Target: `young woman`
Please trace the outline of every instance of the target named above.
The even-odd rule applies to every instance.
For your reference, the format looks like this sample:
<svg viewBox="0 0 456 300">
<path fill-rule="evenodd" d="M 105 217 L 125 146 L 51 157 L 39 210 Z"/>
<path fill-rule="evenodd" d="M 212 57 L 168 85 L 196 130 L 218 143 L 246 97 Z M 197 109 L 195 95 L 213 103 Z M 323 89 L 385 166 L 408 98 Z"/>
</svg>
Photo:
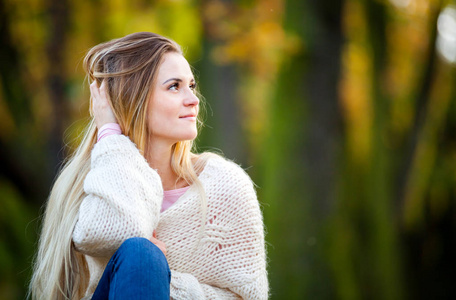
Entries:
<svg viewBox="0 0 456 300">
<path fill-rule="evenodd" d="M 133 34 L 95 46 L 88 53 L 84 61 L 84 66 L 90 80 L 92 121 L 87 127 L 84 138 L 57 178 L 47 204 L 31 286 L 31 295 L 37 299 L 166 299 L 267 299 L 268 287 L 262 216 L 252 182 L 248 176 L 239 166 L 217 155 L 208 153 L 196 154 L 191 152 L 192 142 L 197 135 L 199 103 L 195 88 L 196 84 L 190 67 L 177 43 L 156 34 L 144 32 Z"/>
</svg>

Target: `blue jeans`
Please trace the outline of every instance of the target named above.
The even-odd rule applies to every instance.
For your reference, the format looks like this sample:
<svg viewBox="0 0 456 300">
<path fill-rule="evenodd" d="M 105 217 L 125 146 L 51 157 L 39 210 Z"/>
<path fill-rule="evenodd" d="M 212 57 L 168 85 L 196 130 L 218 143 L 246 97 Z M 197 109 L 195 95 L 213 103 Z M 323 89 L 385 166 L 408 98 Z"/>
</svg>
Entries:
<svg viewBox="0 0 456 300">
<path fill-rule="evenodd" d="M 93 296 L 91 300 L 108 299 L 170 299 L 170 287 L 171 273 L 166 258 L 160 249 L 147 239 L 134 237 L 127 240 L 123 243 L 111 258 L 106 267 Z"/>
</svg>

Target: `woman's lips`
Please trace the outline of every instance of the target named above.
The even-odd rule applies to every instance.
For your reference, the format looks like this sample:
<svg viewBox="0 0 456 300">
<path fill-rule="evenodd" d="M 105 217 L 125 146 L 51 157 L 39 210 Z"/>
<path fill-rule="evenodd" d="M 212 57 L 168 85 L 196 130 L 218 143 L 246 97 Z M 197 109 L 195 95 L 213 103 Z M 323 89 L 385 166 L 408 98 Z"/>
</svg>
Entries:
<svg viewBox="0 0 456 300">
<path fill-rule="evenodd" d="M 196 116 L 194 115 L 186 115 L 188 116 L 184 116 L 180 117 L 180 119 L 184 119 L 189 120 L 196 121 Z"/>
</svg>

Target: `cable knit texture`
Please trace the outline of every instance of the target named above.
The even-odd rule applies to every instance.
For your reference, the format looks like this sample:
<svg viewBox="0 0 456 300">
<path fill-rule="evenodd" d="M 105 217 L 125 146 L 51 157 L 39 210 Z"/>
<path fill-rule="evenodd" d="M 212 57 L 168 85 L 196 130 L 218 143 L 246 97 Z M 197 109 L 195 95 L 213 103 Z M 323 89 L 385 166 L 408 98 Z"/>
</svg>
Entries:
<svg viewBox="0 0 456 300">
<path fill-rule="evenodd" d="M 91 276 L 87 296 L 93 293 L 109 259 L 123 241 L 131 237 L 141 237 L 150 238 L 155 229 L 157 233 L 157 238 L 165 243 L 167 248 L 167 259 L 172 273 L 171 286 L 171 299 L 268 299 L 268 289 L 263 222 L 259 205 L 252 182 L 247 174 L 237 165 L 220 157 L 210 158 L 199 176 L 205 190 L 207 199 L 207 212 L 205 226 L 201 231 L 202 220 L 201 201 L 197 189 L 193 186 L 171 207 L 160 214 L 160 209 L 163 199 L 163 191 L 160 177 L 156 171 L 151 168 L 135 146 L 128 138 L 122 135 L 112 135 L 106 137 L 96 144 L 92 152 L 91 169 L 84 183 L 84 190 L 87 195 L 81 204 L 78 221 L 73 232 L 73 239 L 76 249 L 86 255 Z"/>
</svg>

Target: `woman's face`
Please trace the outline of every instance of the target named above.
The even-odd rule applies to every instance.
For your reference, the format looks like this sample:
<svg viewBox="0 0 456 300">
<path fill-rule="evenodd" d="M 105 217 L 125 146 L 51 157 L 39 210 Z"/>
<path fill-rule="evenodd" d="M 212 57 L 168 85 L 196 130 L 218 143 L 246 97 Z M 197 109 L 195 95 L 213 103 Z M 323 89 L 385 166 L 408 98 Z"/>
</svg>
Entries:
<svg viewBox="0 0 456 300">
<path fill-rule="evenodd" d="M 195 81 L 190 67 L 187 61 L 181 54 L 173 53 L 168 53 L 164 55 L 164 60 L 159 69 L 153 93 L 149 103 L 148 112 L 148 128 L 153 142 L 160 140 L 173 144 L 179 141 L 188 140 L 193 140 L 197 135 L 196 119 L 199 108 L 199 100 L 195 94 Z"/>
</svg>

